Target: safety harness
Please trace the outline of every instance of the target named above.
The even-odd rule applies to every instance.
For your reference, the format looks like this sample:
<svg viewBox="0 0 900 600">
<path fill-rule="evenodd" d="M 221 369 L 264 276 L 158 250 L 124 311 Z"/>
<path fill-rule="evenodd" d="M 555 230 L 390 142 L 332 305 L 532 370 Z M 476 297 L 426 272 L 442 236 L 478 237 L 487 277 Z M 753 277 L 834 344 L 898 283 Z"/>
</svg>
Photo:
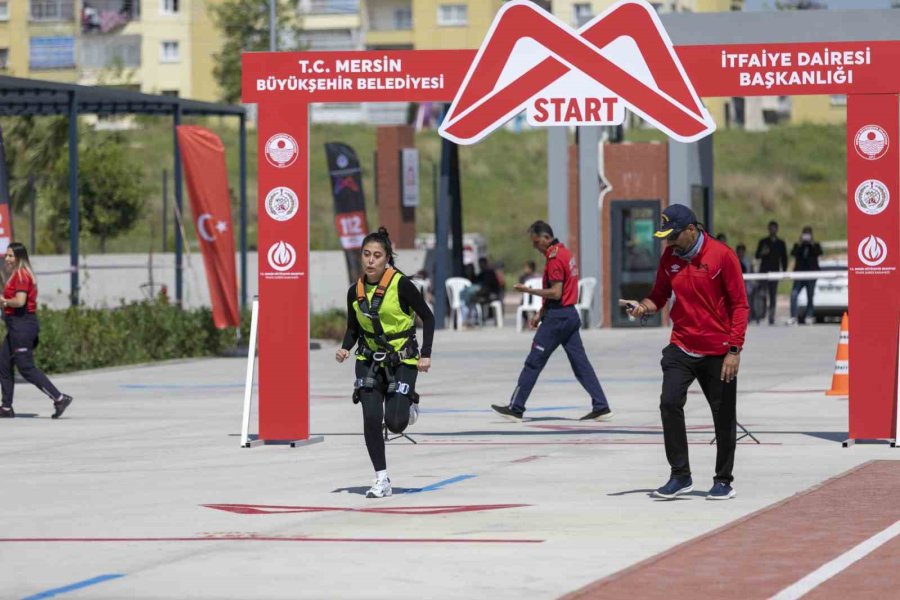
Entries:
<svg viewBox="0 0 900 600">
<path fill-rule="evenodd" d="M 356 354 L 362 356 L 371 363 L 365 378 L 356 384 L 356 392 L 361 388 L 370 390 L 376 386 L 376 372 L 379 367 L 383 367 L 388 384 L 387 394 L 396 392 L 397 385 L 393 374 L 403 360 L 418 357 L 418 351 L 414 326 L 404 331 L 389 334 L 385 334 L 378 314 L 386 292 L 397 271 L 388 266 L 377 287 L 370 303 L 366 294 L 364 278 L 360 278 L 357 283 L 357 302 L 361 313 L 371 321 L 373 332 L 368 332 L 360 328 Z M 406 338 L 406 342 L 400 351 L 395 350 L 390 341 Z M 373 341 L 379 349 L 373 351 L 365 342 L 366 339 Z M 358 401 L 358 392 L 354 394 L 354 402 Z"/>
</svg>

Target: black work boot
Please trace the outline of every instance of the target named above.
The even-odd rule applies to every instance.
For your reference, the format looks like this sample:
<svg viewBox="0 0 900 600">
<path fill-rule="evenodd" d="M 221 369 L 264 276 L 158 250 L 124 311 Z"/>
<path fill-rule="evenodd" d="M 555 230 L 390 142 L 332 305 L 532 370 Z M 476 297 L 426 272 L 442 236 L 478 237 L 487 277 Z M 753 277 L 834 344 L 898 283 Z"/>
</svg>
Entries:
<svg viewBox="0 0 900 600">
<path fill-rule="evenodd" d="M 11 405 L 0 405 L 0 418 L 15 418 L 15 413 Z"/>
<path fill-rule="evenodd" d="M 63 394 L 61 398 L 53 402 L 55 410 L 54 414 L 50 417 L 53 419 L 57 419 L 62 416 L 68 406 L 72 403 L 73 399 L 70 395 Z"/>
</svg>

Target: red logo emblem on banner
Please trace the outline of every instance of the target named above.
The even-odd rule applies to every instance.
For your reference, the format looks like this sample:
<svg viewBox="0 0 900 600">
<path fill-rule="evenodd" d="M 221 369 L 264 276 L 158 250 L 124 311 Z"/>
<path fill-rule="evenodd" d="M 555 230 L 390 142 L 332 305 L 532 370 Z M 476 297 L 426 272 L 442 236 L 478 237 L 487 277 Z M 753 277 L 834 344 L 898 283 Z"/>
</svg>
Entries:
<svg viewBox="0 0 900 600">
<path fill-rule="evenodd" d="M 294 163 L 299 155 L 299 147 L 295 139 L 290 135 L 283 133 L 279 133 L 270 137 L 265 144 L 265 155 L 268 162 L 273 166 L 280 168 L 284 168 L 289 166 Z"/>
<path fill-rule="evenodd" d="M 874 267 L 883 263 L 887 257 L 887 245 L 882 239 L 874 235 L 870 235 L 862 240 L 858 247 L 858 255 L 861 261 L 867 266 Z"/>
<path fill-rule="evenodd" d="M 288 271 L 296 263 L 296 251 L 288 242 L 280 241 L 271 246 L 267 254 L 267 258 L 270 266 L 275 270 L 281 272 Z"/>
<path fill-rule="evenodd" d="M 857 152 L 861 157 L 867 160 L 877 160 L 886 154 L 889 147 L 889 137 L 886 131 L 882 128 L 876 125 L 866 125 L 859 130 L 854 138 L 854 145 Z"/>
<path fill-rule="evenodd" d="M 524 109 L 528 111 L 529 122 L 536 125 L 567 124 L 610 124 L 623 122 L 625 106 L 679 142 L 692 142 L 715 131 L 715 124 L 691 84 L 654 9 L 642 0 L 628 0 L 621 2 L 576 31 L 526 0 L 515 0 L 504 5 L 498 13 L 440 129 L 441 136 L 460 144 L 474 144 Z"/>
</svg>

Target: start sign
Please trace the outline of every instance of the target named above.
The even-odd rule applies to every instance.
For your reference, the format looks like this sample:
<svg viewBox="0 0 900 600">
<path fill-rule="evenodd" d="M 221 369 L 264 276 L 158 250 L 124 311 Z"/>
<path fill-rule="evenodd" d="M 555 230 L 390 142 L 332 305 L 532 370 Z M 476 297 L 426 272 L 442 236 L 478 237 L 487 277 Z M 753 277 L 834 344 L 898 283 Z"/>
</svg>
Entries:
<svg viewBox="0 0 900 600">
<path fill-rule="evenodd" d="M 625 108 L 616 96 L 599 98 L 595 97 L 581 98 L 554 98 L 536 97 L 527 108 L 527 117 L 529 124 L 534 126 L 549 125 L 615 125 L 622 124 L 625 119 Z"/>
</svg>

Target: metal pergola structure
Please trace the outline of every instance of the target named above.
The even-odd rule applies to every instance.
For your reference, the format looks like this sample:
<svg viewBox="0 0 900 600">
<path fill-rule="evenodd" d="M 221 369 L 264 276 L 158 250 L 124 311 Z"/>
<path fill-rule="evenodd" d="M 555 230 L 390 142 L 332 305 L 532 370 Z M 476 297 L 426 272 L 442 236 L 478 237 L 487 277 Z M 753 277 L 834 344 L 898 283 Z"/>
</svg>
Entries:
<svg viewBox="0 0 900 600">
<path fill-rule="evenodd" d="M 232 116 L 239 118 L 240 271 L 241 285 L 240 293 L 241 307 L 247 306 L 247 209 L 246 186 L 246 112 L 244 107 L 183 99 L 175 96 L 155 95 L 101 86 L 86 86 L 4 76 L 0 76 L 0 116 L 46 116 L 67 115 L 69 119 L 69 145 L 70 291 L 71 305 L 77 305 L 79 300 L 79 270 L 78 265 L 79 243 L 79 201 L 77 191 L 78 158 L 78 141 L 77 116 L 89 114 L 103 116 L 122 114 L 168 115 L 172 117 L 173 135 L 175 202 L 179 215 L 182 214 L 183 198 L 182 170 L 178 140 L 175 130 L 184 116 Z M 175 227 L 175 296 L 179 307 L 183 299 L 183 239 L 180 227 Z"/>
</svg>

